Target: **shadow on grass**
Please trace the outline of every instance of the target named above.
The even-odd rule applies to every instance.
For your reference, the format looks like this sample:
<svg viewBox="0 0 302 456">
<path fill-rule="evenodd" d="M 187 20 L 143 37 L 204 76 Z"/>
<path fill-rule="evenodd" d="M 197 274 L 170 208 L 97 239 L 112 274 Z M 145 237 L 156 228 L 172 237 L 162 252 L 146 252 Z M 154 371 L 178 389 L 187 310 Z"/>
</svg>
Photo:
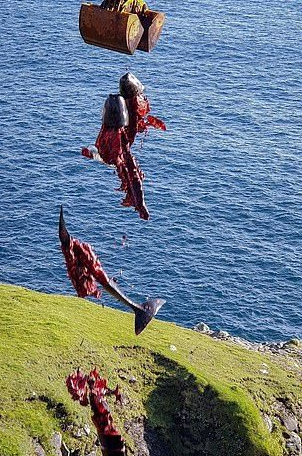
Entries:
<svg viewBox="0 0 302 456">
<path fill-rule="evenodd" d="M 159 354 L 152 354 L 154 362 L 158 369 L 159 374 L 155 382 L 155 389 L 148 397 L 145 403 L 148 418 L 145 423 L 145 433 L 144 438 L 151 456 L 163 455 L 168 456 L 270 456 L 267 452 L 258 448 L 250 441 L 247 430 L 241 417 L 242 413 L 238 404 L 231 402 L 225 402 L 220 399 L 217 392 L 210 386 L 203 388 L 197 384 L 194 377 L 183 367 Z"/>
</svg>

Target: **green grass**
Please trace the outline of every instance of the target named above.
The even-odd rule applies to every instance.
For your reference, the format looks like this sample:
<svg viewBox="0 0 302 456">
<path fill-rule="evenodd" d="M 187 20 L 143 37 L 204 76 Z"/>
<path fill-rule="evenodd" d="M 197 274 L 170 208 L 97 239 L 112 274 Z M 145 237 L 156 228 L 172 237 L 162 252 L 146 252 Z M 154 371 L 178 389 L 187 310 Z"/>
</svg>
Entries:
<svg viewBox="0 0 302 456">
<path fill-rule="evenodd" d="M 135 445 L 123 426 L 138 417 L 145 417 L 146 428 L 153 430 L 165 444 L 171 447 L 174 456 L 279 456 L 283 455 L 281 426 L 277 422 L 272 435 L 267 431 L 260 412 L 268 411 L 275 398 L 284 397 L 292 404 L 302 401 L 299 378 L 270 358 L 180 327 L 160 321 L 153 321 L 140 337 L 135 337 L 133 315 L 108 308 L 103 308 L 82 299 L 43 294 L 12 286 L 0 285 L 0 456 L 33 456 L 33 440 L 39 441 L 51 456 L 50 437 L 55 430 L 63 431 L 64 439 L 71 448 L 87 449 L 94 439 L 93 431 L 88 439 L 73 439 L 74 429 L 90 422 L 89 410 L 72 401 L 66 390 L 65 377 L 79 366 L 88 372 L 95 364 L 113 387 L 118 382 L 126 398 L 127 406 L 112 405 L 112 414 L 117 425 L 122 432 L 132 453 Z M 261 374 L 262 363 L 266 363 L 270 374 Z M 131 375 L 138 380 L 133 385 L 129 381 Z M 169 345 L 173 345 L 178 349 L 172 352 Z"/>
</svg>

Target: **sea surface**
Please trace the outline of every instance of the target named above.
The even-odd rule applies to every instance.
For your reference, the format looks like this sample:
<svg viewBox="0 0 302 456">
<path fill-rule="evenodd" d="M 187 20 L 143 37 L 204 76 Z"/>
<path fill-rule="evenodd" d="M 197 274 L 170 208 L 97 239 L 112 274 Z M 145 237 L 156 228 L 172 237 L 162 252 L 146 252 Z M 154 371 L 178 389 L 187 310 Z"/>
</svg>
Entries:
<svg viewBox="0 0 302 456">
<path fill-rule="evenodd" d="M 299 0 L 189 0 L 183 3 L 172 0 L 149 0 L 149 7 L 167 13 L 164 30 L 155 50 L 149 54 L 137 52 L 131 57 L 84 44 L 78 30 L 79 1 L 56 0 L 0 1 L 0 281 L 25 286 L 40 291 L 75 295 L 67 276 L 57 234 L 60 204 L 64 204 L 66 223 L 72 235 L 93 245 L 109 275 L 115 276 L 123 290 L 133 299 L 141 302 L 147 297 L 161 297 L 167 300 L 158 317 L 190 327 L 203 320 L 213 329 L 222 329 L 254 341 L 278 341 L 302 335 L 302 8 Z M 140 220 L 134 209 L 121 207 L 122 194 L 114 190 L 120 184 L 111 169 L 80 156 L 81 145 L 93 144 L 100 128 L 102 107 L 108 94 L 117 92 L 119 78 L 127 71 L 131 71 L 143 82 L 152 106 L 152 114 L 166 121 L 167 132 L 151 130 L 142 145 L 139 139 L 133 150 L 146 176 L 144 187 L 146 202 L 151 214 L 150 222 Z M 106 305 L 115 306 L 115 302 L 104 294 L 102 300 Z M 122 245 L 122 235 L 127 235 L 127 246 Z"/>
</svg>

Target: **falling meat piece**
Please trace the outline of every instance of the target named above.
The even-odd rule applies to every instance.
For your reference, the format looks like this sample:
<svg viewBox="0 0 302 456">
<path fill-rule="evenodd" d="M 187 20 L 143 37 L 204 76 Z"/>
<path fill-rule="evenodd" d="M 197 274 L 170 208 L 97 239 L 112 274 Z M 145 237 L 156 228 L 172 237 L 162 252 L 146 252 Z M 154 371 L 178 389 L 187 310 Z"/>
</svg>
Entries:
<svg viewBox="0 0 302 456">
<path fill-rule="evenodd" d="M 66 228 L 63 216 L 63 208 L 61 208 L 59 231 L 62 251 L 64 256 L 68 275 L 76 291 L 78 296 L 84 298 L 90 296 L 97 298 L 100 298 L 102 292 L 98 288 L 97 282 L 104 286 L 109 282 L 109 278 L 103 269 L 101 263 L 98 259 L 90 244 L 84 243 L 70 236 Z"/>
<path fill-rule="evenodd" d="M 145 328 L 165 302 L 163 299 L 148 299 L 145 303 L 141 304 L 136 303 L 129 299 L 118 287 L 116 283 L 113 279 L 109 279 L 100 262 L 90 245 L 73 238 L 66 229 L 63 213 L 63 207 L 61 206 L 59 225 L 59 237 L 61 242 L 61 246 L 65 259 L 68 275 L 79 297 L 93 296 L 97 298 L 100 297 L 100 291 L 97 286 L 97 282 L 101 284 L 104 289 L 118 300 L 130 308 L 135 314 L 135 331 L 136 335 L 140 334 Z"/>
</svg>

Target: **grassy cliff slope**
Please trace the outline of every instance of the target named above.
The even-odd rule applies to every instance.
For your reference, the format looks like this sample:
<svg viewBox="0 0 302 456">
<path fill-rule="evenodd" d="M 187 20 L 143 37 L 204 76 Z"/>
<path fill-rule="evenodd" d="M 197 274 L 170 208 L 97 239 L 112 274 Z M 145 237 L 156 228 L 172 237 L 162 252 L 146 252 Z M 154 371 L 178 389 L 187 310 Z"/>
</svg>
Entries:
<svg viewBox="0 0 302 456">
<path fill-rule="evenodd" d="M 299 379 L 290 366 L 286 369 L 270 357 L 241 348 L 231 343 L 214 340 L 205 335 L 164 322 L 153 321 L 140 337 L 135 337 L 133 329 L 133 315 L 108 308 L 103 308 L 82 299 L 43 294 L 12 286 L 0 285 L 0 456 L 34 456 L 34 442 L 39 442 L 49 456 L 53 454 L 50 439 L 55 429 L 63 433 L 64 441 L 81 455 L 87 454 L 95 438 L 94 432 L 80 437 L 79 431 L 88 423 L 92 429 L 89 410 L 72 401 L 66 390 L 65 377 L 79 366 L 88 372 L 95 364 L 113 387 L 118 383 L 125 397 L 125 405 L 112 405 L 112 414 L 129 447 L 129 454 L 138 454 L 139 439 L 134 431 L 138 422 L 142 423 L 146 442 L 163 446 L 162 454 L 180 456 L 280 456 L 284 454 L 283 428 L 281 422 L 272 418 L 274 430 L 270 433 L 263 419 L 263 414 L 270 414 L 271 407 L 281 398 L 289 404 L 298 404 L 302 399 Z"/>
</svg>

